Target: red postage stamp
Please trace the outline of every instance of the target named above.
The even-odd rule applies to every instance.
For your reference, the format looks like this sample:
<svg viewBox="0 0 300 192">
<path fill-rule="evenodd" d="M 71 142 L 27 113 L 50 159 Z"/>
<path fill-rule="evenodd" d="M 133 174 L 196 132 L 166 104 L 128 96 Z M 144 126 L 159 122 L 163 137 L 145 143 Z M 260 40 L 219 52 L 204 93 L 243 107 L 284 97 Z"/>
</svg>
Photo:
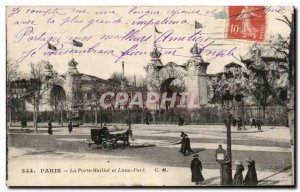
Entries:
<svg viewBox="0 0 300 192">
<path fill-rule="evenodd" d="M 266 23 L 266 14 L 265 7 L 263 6 L 230 6 L 228 7 L 229 17 L 229 23 L 227 33 L 227 38 L 236 39 L 240 39 L 256 41 L 262 41 L 265 39 Z"/>
</svg>

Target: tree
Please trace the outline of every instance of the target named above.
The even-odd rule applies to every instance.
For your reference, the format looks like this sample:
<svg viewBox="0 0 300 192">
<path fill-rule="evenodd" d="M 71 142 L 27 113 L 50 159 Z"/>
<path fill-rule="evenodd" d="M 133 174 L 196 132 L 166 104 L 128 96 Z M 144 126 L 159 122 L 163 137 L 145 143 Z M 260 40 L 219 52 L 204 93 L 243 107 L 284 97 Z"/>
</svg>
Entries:
<svg viewBox="0 0 300 192">
<path fill-rule="evenodd" d="M 7 104 L 8 114 L 10 125 L 9 123 L 10 127 L 12 123 L 12 110 L 13 106 L 12 106 L 14 102 L 12 102 L 11 83 L 12 81 L 16 80 L 16 79 L 18 75 L 17 68 L 18 70 L 18 65 L 14 62 L 13 62 L 9 59 L 8 58 L 6 65 L 7 63 L 7 94 L 8 98 L 7 99 Z"/>
<path fill-rule="evenodd" d="M 108 80 L 118 84 L 121 84 L 122 80 L 125 84 L 126 85 L 128 85 L 129 82 L 127 78 L 122 76 L 124 75 L 123 74 L 119 72 L 114 72 Z"/>
<path fill-rule="evenodd" d="M 256 99 L 258 105 L 262 106 L 263 112 L 263 118 L 265 118 L 265 114 L 266 106 L 271 104 L 280 105 L 286 107 L 286 103 L 282 97 L 280 96 L 282 92 L 287 90 L 287 86 L 286 82 L 288 73 L 288 62 L 287 58 L 288 52 L 288 44 L 287 39 L 284 39 L 281 35 L 277 34 L 270 37 L 266 44 L 254 44 L 250 47 L 249 51 L 246 55 L 242 57 L 242 61 L 246 66 L 249 72 L 249 89 L 252 94 Z"/>
<path fill-rule="evenodd" d="M 294 84 L 295 77 L 294 73 L 295 67 L 295 38 L 295 17 L 293 12 L 290 19 L 288 19 L 287 16 L 283 15 L 282 18 L 277 18 L 277 20 L 281 21 L 287 25 L 290 29 L 291 30 L 289 38 L 287 41 L 287 44 L 285 44 L 285 47 L 287 51 L 283 52 L 287 58 L 288 64 L 288 86 L 289 90 L 288 95 L 289 99 L 287 108 L 288 114 L 289 125 L 291 133 L 291 144 L 294 145 L 294 112 L 295 102 L 294 97 L 295 95 L 294 90 L 295 82 Z"/>
<path fill-rule="evenodd" d="M 9 125 L 11 126 L 12 122 L 12 109 L 17 108 L 18 106 L 18 102 L 19 102 L 17 98 L 13 98 L 13 91 L 17 89 L 18 89 L 14 83 L 15 81 L 24 82 L 26 77 L 27 76 L 23 73 L 19 71 L 19 66 L 17 63 L 10 59 L 8 59 L 6 63 L 7 67 L 7 77 L 6 82 L 7 80 L 7 87 L 6 85 L 7 91 L 7 108 Z M 23 83 L 22 83 L 23 85 L 25 84 Z"/>
<path fill-rule="evenodd" d="M 52 76 L 53 74 L 52 65 L 47 61 L 41 61 L 35 64 L 31 62 L 30 74 L 29 87 L 28 85 L 26 99 L 33 107 L 34 112 L 33 113 L 33 118 L 34 126 L 36 133 L 38 130 L 38 124 L 37 120 L 38 120 L 40 106 L 44 105 L 45 104 L 50 101 L 45 97 L 45 96 L 52 86 L 53 84 Z"/>
</svg>

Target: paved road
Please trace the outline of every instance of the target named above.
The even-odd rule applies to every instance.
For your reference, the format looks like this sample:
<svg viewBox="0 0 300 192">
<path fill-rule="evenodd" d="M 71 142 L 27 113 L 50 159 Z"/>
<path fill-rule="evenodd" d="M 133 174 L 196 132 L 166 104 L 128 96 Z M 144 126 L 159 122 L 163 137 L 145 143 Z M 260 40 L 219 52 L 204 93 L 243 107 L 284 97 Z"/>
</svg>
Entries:
<svg viewBox="0 0 300 192">
<path fill-rule="evenodd" d="M 70 134 L 67 133 L 67 128 L 55 128 L 52 136 L 47 135 L 46 129 L 42 129 L 36 134 L 31 131 L 25 132 L 17 128 L 11 129 L 8 138 L 8 145 L 17 148 L 22 147 L 38 149 L 46 149 L 48 153 L 57 151 L 104 154 L 120 156 L 128 156 L 138 160 L 164 166 L 188 167 L 192 156 L 183 156 L 178 152 L 179 147 L 170 145 L 175 141 L 180 139 L 179 134 L 182 129 L 189 134 L 192 142 L 193 150 L 198 153 L 205 169 L 215 169 L 220 166 L 215 162 L 215 150 L 219 143 L 223 143 L 226 141 L 223 126 L 191 126 L 179 127 L 175 125 L 153 125 L 149 126 L 141 125 L 133 125 L 135 141 L 147 141 L 158 145 L 149 147 L 136 146 L 131 149 L 127 148 L 123 150 L 122 148 L 105 151 L 99 148 L 91 150 L 87 146 L 83 141 L 90 138 L 90 127 L 75 128 L 74 133 Z M 250 156 L 256 160 L 257 170 L 266 170 L 279 171 L 291 166 L 291 157 L 289 139 L 281 134 L 288 135 L 288 131 L 281 127 L 274 129 L 266 126 L 265 131 L 267 133 L 241 133 L 233 134 L 232 146 L 237 146 L 233 153 L 233 163 L 236 159 L 243 160 Z M 259 137 L 264 134 L 267 135 L 264 137 Z M 212 145 L 216 148 L 207 147 Z M 120 126 L 122 129 L 127 127 Z M 26 154 L 30 156 L 35 154 Z"/>
</svg>

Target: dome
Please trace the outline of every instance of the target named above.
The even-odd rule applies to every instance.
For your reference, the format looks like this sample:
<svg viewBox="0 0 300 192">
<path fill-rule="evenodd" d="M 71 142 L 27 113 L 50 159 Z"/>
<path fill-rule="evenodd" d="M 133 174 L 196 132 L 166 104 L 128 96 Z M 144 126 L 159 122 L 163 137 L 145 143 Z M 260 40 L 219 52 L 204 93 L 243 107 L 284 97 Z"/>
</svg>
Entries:
<svg viewBox="0 0 300 192">
<path fill-rule="evenodd" d="M 68 68 L 68 73 L 73 74 L 79 74 L 79 73 L 76 66 L 78 65 L 78 62 L 75 61 L 74 58 L 68 62 L 69 70 Z"/>
<path fill-rule="evenodd" d="M 42 61 L 42 64 L 46 70 L 51 70 L 53 67 L 53 65 L 48 61 Z"/>
<path fill-rule="evenodd" d="M 78 61 L 77 63 L 73 57 L 72 60 L 69 61 L 68 64 L 71 68 L 72 67 L 76 68 L 77 64 L 78 66 Z"/>
<path fill-rule="evenodd" d="M 194 44 L 194 46 L 190 49 L 190 53 L 194 55 L 200 55 L 201 50 L 200 49 L 197 45 L 198 44 Z"/>
<path fill-rule="evenodd" d="M 204 62 L 204 61 L 201 56 L 200 53 L 201 55 L 201 47 L 200 49 L 196 43 L 195 43 L 193 47 L 190 49 L 190 54 L 191 52 L 192 56 L 200 60 L 202 61 L 200 62 Z"/>
<path fill-rule="evenodd" d="M 161 54 L 158 50 L 159 49 L 155 48 L 154 49 L 150 54 L 151 58 L 156 60 L 160 58 Z"/>
</svg>

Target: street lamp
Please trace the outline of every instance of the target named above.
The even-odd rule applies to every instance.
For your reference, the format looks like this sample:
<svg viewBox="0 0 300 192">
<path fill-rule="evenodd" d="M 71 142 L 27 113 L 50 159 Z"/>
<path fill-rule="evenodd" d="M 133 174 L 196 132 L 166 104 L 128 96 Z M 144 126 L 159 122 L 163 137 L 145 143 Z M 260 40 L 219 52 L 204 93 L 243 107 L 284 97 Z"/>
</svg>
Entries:
<svg viewBox="0 0 300 192">
<path fill-rule="evenodd" d="M 221 143 L 216 151 L 216 161 L 219 163 L 220 167 L 220 184 L 222 187 L 223 183 L 223 176 L 222 178 L 223 172 L 223 162 L 225 161 L 225 157 L 226 151 L 223 149 Z"/>
<path fill-rule="evenodd" d="M 229 162 L 229 167 L 230 168 L 226 169 L 230 171 L 226 174 L 228 175 L 230 180 L 227 182 L 232 183 L 232 162 L 231 145 L 231 120 L 232 116 L 230 112 L 230 111 L 233 107 L 233 103 L 234 95 L 229 92 L 231 91 L 227 90 L 226 90 L 224 94 L 222 96 L 222 107 L 226 112 L 225 120 L 225 124 L 227 131 L 227 155 Z"/>
</svg>

